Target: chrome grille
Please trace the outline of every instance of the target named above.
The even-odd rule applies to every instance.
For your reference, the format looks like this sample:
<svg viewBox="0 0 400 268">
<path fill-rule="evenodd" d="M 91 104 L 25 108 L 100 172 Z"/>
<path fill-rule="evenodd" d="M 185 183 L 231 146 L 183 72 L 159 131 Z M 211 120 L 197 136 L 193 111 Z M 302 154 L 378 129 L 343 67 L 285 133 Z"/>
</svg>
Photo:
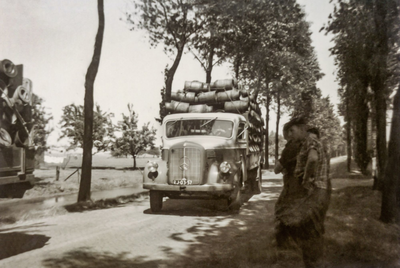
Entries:
<svg viewBox="0 0 400 268">
<path fill-rule="evenodd" d="M 193 184 L 197 184 L 197 185 L 201 183 L 202 175 L 202 167 L 201 150 L 197 148 L 178 148 L 170 150 L 169 173 L 169 179 L 171 184 L 175 180 L 180 180 L 184 178 L 189 179 L 187 180 L 192 180 Z M 187 168 L 185 171 L 181 166 L 187 163 Z"/>
</svg>

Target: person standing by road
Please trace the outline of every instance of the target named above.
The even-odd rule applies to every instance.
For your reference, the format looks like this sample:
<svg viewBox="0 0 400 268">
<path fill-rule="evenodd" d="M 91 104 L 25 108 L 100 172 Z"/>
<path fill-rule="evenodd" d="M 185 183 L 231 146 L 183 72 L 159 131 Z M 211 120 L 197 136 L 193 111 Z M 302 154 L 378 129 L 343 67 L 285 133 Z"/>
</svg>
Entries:
<svg viewBox="0 0 400 268">
<path fill-rule="evenodd" d="M 331 188 L 327 171 L 328 169 L 324 148 L 316 135 L 310 135 L 307 131 L 308 128 L 306 122 L 303 118 L 294 118 L 286 124 L 289 139 L 299 143 L 300 148 L 296 158 L 296 163 L 292 179 L 298 183 L 299 187 L 293 195 L 288 194 L 286 201 L 287 205 L 282 209 L 276 209 L 276 217 L 278 224 L 298 245 L 302 252 L 304 263 L 306 267 L 321 267 L 323 260 L 323 245 L 324 221 L 327 209 L 329 204 Z"/>
<path fill-rule="evenodd" d="M 297 160 L 297 155 L 300 149 L 300 142 L 289 139 L 288 132 L 288 124 L 285 124 L 283 128 L 283 134 L 287 142 L 281 154 L 280 160 L 276 161 L 274 170 L 275 174 L 282 173 L 283 175 L 283 188 L 275 205 L 275 214 L 278 218 L 280 214 L 283 214 L 293 206 L 296 204 L 295 200 L 305 196 L 305 191 L 301 184 L 301 182 L 294 177 L 294 172 Z M 284 226 L 279 220 L 276 225 L 275 235 L 277 246 L 280 248 L 284 248 L 288 246 L 290 236 L 285 225 Z"/>
</svg>

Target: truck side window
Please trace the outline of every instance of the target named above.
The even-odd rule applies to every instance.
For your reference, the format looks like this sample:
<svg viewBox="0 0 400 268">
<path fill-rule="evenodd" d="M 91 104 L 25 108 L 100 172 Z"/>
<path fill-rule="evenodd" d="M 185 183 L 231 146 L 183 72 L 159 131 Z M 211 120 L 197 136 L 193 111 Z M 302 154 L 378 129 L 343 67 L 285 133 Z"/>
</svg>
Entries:
<svg viewBox="0 0 400 268">
<path fill-rule="evenodd" d="M 240 122 L 239 125 L 237 134 L 237 136 L 238 134 L 237 139 L 244 139 L 246 138 L 245 133 L 246 132 L 245 129 L 245 124 L 244 122 Z"/>
</svg>

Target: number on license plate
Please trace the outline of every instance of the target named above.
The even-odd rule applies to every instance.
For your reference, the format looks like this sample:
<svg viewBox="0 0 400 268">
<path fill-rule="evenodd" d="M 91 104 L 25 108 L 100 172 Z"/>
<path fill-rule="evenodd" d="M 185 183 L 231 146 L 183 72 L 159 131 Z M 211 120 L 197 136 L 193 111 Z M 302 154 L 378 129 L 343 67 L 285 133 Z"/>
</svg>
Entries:
<svg viewBox="0 0 400 268">
<path fill-rule="evenodd" d="M 192 180 L 190 180 L 183 178 L 185 179 L 179 180 L 173 180 L 173 184 L 176 185 L 191 185 L 193 183 Z"/>
</svg>

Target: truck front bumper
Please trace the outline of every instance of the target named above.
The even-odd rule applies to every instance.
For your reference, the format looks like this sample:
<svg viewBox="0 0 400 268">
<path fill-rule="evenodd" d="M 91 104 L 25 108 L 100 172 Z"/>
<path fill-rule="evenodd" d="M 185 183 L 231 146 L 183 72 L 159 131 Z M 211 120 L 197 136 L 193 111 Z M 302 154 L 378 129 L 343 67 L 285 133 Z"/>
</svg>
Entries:
<svg viewBox="0 0 400 268">
<path fill-rule="evenodd" d="M 224 193 L 232 191 L 235 187 L 231 184 L 224 184 L 206 185 L 208 184 L 202 185 L 171 185 L 151 183 L 144 183 L 143 186 L 144 189 L 154 190 L 158 191 L 175 192 L 181 192 L 183 193 L 188 192 L 193 193 L 197 192 L 201 192 L 213 194 Z"/>
</svg>

